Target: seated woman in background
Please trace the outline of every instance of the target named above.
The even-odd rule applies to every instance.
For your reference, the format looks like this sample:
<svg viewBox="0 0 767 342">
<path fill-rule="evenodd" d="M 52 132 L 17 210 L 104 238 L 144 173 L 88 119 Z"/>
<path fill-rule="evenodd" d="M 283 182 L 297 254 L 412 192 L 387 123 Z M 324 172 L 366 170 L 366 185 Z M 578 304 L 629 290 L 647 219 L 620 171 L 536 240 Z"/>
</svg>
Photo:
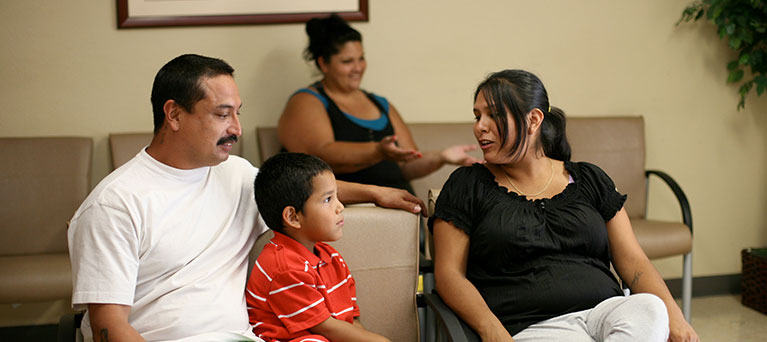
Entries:
<svg viewBox="0 0 767 342">
<path fill-rule="evenodd" d="M 473 111 L 475 118 L 474 133 L 487 163 L 458 168 L 445 184 L 436 203 L 435 212 L 429 222 L 434 234 L 436 287 L 444 301 L 486 341 L 699 341 L 696 333 L 686 321 L 663 281 L 638 244 L 623 205 L 627 197 L 619 193 L 610 177 L 600 167 L 584 162 L 571 162 L 569 144 L 565 135 L 565 116 L 561 110 L 550 106 L 546 91 L 540 79 L 524 70 L 505 70 L 491 75 L 477 87 Z M 610 262 L 634 294 L 626 297 L 610 269 Z"/>
<path fill-rule="evenodd" d="M 336 14 L 327 18 L 310 20 L 305 26 L 310 41 L 305 53 L 307 59 L 313 60 L 324 76 L 321 80 L 296 92 L 289 100 L 278 124 L 278 133 L 281 144 L 287 151 L 308 153 L 318 156 L 330 165 L 339 180 L 399 188 L 413 192 L 408 180 L 425 176 L 446 164 L 467 165 L 480 161 L 468 155 L 467 151 L 476 149 L 476 145 L 453 146 L 442 151 L 419 152 L 407 127 L 394 107 L 384 98 L 360 89 L 360 85 L 366 66 L 360 34 Z"/>
</svg>

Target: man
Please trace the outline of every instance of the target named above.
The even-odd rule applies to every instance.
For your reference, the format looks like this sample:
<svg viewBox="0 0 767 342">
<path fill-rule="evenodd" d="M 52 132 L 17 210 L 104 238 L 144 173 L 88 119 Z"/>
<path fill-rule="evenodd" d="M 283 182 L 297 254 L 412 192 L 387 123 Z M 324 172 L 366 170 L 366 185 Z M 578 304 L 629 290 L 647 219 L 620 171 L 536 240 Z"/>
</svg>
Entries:
<svg viewBox="0 0 767 342">
<path fill-rule="evenodd" d="M 130 161 L 109 175 L 92 191 L 72 218 L 68 234 L 74 281 L 73 306 L 88 309 L 81 327 L 86 341 L 138 341 L 149 340 L 196 341 L 257 340 L 250 330 L 244 298 L 248 254 L 257 236 L 266 230 L 255 205 L 252 186 L 257 170 L 246 160 L 228 154 L 242 132 L 238 116 L 242 105 L 231 67 L 225 61 L 196 55 L 182 55 L 167 63 L 155 77 L 151 98 L 154 115 L 154 137 L 150 145 Z M 419 213 L 424 204 L 404 191 L 356 184 L 339 182 L 339 198 L 346 203 L 372 201 L 382 206 L 400 208 Z"/>
</svg>

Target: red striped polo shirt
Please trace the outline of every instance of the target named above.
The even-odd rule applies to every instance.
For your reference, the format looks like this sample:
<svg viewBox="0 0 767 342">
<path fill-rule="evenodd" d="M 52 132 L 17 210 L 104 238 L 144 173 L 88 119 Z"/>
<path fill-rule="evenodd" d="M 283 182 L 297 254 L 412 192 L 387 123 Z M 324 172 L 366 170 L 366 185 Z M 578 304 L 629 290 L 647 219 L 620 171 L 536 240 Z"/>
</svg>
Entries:
<svg viewBox="0 0 767 342">
<path fill-rule="evenodd" d="M 321 242 L 315 244 L 316 255 L 308 250 L 302 244 L 286 235 L 274 231 L 274 238 L 266 245 L 256 261 L 246 288 L 246 298 L 250 323 L 256 335 L 267 341 L 292 340 L 312 334 L 309 329 L 331 317 L 352 323 L 354 318 L 359 316 L 359 309 L 357 305 L 355 283 L 348 267 L 338 252 L 328 244 Z"/>
</svg>

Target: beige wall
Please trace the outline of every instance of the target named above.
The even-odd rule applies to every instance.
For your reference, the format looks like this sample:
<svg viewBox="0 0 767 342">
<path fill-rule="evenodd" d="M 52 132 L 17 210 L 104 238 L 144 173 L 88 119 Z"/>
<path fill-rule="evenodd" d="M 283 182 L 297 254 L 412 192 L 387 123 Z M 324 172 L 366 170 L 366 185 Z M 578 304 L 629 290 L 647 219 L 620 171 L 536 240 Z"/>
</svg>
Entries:
<svg viewBox="0 0 767 342">
<path fill-rule="evenodd" d="M 369 68 L 363 86 L 389 97 L 408 122 L 470 121 L 473 88 L 487 73 L 505 68 L 523 68 L 538 74 L 546 84 L 553 104 L 566 110 L 570 116 L 644 114 L 646 122 L 648 168 L 660 168 L 672 174 L 687 192 L 693 209 L 695 228 L 694 275 L 701 276 L 740 273 L 739 251 L 744 247 L 767 245 L 767 183 L 764 170 L 767 164 L 767 98 L 749 97 L 746 111 L 736 111 L 736 88 L 726 84 L 726 61 L 733 56 L 708 24 L 673 26 L 687 0 L 615 1 L 432 1 L 370 0 L 370 22 L 352 24 L 363 33 Z M 108 173 L 108 133 L 152 130 L 149 96 L 153 76 L 161 65 L 177 55 L 190 52 L 220 57 L 233 64 L 244 104 L 242 116 L 244 155 L 256 164 L 255 126 L 274 126 L 286 100 L 293 90 L 312 81 L 313 67 L 300 59 L 306 40 L 301 24 L 143 29 L 116 29 L 115 1 L 0 1 L 0 104 L 0 136 L 82 135 L 95 138 L 94 182 Z M 668 191 L 654 191 L 650 211 L 653 218 L 678 217 L 678 211 Z M 679 258 L 656 262 L 665 277 L 680 277 Z"/>
</svg>

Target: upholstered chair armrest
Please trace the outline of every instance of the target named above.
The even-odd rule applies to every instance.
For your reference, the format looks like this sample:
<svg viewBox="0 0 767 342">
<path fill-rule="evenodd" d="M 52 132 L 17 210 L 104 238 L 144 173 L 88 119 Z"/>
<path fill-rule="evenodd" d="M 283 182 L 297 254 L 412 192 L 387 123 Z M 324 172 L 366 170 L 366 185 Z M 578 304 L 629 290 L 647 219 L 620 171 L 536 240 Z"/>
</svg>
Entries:
<svg viewBox="0 0 767 342">
<path fill-rule="evenodd" d="M 693 228 L 691 210 L 688 200 L 684 192 L 672 177 L 663 171 L 655 170 L 646 170 L 645 175 L 648 181 L 651 175 L 655 175 L 665 182 L 666 185 L 672 190 L 678 201 L 681 209 L 683 222 L 690 230 L 691 235 Z"/>
<path fill-rule="evenodd" d="M 451 310 L 436 293 L 424 293 L 423 299 L 427 306 L 434 314 L 436 322 L 436 341 L 439 342 L 447 341 L 452 342 L 468 342 L 481 341 L 478 335 Z"/>
</svg>

